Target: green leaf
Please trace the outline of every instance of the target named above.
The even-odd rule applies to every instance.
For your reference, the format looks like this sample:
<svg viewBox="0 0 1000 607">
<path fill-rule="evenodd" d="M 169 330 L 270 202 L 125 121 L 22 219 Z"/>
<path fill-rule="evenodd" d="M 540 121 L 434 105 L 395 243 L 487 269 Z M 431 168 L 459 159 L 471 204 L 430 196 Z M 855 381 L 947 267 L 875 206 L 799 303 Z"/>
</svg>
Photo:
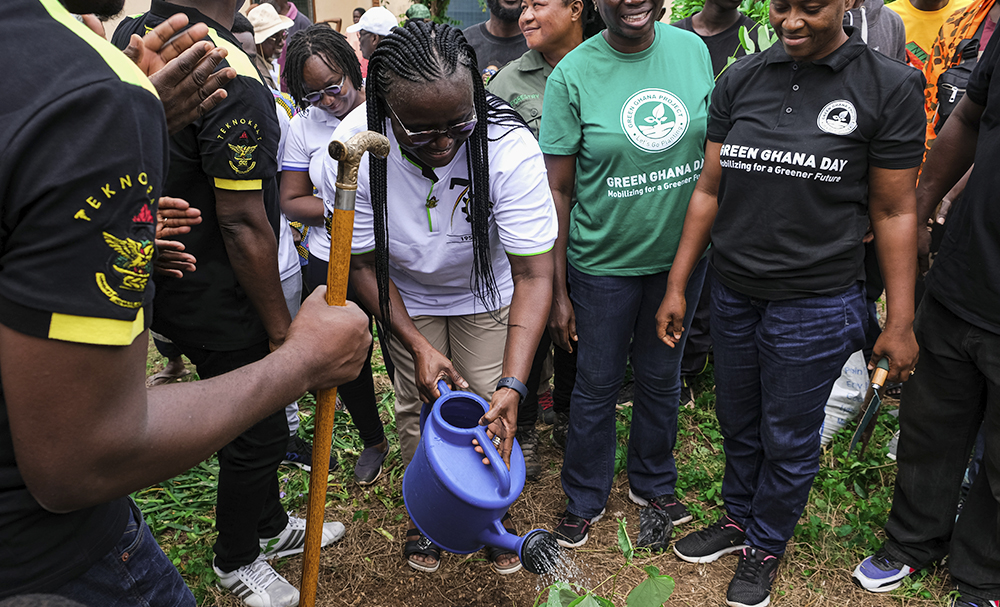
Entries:
<svg viewBox="0 0 1000 607">
<path fill-rule="evenodd" d="M 667 601 L 674 591 L 675 585 L 674 579 L 666 575 L 660 575 L 658 570 L 654 567 L 647 567 L 646 570 L 649 577 L 634 588 L 628 595 L 626 601 L 627 607 L 660 607 Z"/>
<path fill-rule="evenodd" d="M 756 49 L 753 42 L 749 37 L 747 29 L 745 26 L 741 26 L 738 31 L 739 38 L 740 42 L 744 49 L 747 54 L 752 54 L 756 52 Z"/>
<path fill-rule="evenodd" d="M 631 564 L 634 553 L 634 547 L 626 529 L 626 520 L 624 517 L 619 520 L 619 525 L 617 533 L 618 544 L 623 553 L 627 562 Z"/>
<path fill-rule="evenodd" d="M 650 577 L 655 577 L 660 575 L 659 569 L 657 567 L 650 565 L 651 566 L 644 567 L 644 569 Z"/>
<path fill-rule="evenodd" d="M 868 494 L 862 486 L 856 481 L 854 483 L 854 489 L 856 494 L 863 499 L 868 499 Z"/>
<path fill-rule="evenodd" d="M 386 538 L 391 542 L 395 542 L 393 535 L 382 527 L 380 527 L 374 530 Z"/>
<path fill-rule="evenodd" d="M 758 47 L 760 51 L 765 50 L 774 44 L 776 37 L 772 37 L 766 26 L 762 26 L 757 29 Z"/>
<path fill-rule="evenodd" d="M 575 600 L 566 607 L 614 607 L 613 603 L 595 595 L 591 594 L 588 594 Z"/>
<path fill-rule="evenodd" d="M 557 581 L 548 587 L 549 591 L 546 601 L 536 607 L 567 607 L 575 601 L 581 598 L 566 581 Z"/>
</svg>

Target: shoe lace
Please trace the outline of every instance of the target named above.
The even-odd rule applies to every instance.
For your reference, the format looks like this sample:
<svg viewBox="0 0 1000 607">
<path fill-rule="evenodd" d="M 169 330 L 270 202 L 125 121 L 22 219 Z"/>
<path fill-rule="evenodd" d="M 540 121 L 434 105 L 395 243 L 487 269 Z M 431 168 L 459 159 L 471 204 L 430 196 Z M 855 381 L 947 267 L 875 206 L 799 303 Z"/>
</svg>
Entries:
<svg viewBox="0 0 1000 607">
<path fill-rule="evenodd" d="M 278 579 L 278 574 L 266 561 L 263 557 L 260 557 L 252 563 L 243 567 L 243 577 L 248 586 L 256 586 L 262 589 L 266 589 L 271 583 Z"/>
<path fill-rule="evenodd" d="M 749 583 L 754 583 L 760 578 L 760 570 L 766 555 L 752 548 L 744 548 L 735 573 L 734 578 Z"/>
</svg>

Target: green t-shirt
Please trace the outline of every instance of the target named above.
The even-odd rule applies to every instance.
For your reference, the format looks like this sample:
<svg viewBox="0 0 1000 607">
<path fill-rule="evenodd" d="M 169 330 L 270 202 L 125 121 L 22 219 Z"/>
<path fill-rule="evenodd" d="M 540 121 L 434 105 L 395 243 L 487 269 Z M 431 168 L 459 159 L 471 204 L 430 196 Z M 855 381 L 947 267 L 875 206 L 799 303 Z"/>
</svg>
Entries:
<svg viewBox="0 0 1000 607">
<path fill-rule="evenodd" d="M 601 34 L 591 37 L 564 57 L 549 76 L 545 91 L 540 137 L 541 151 L 551 155 L 576 155 L 576 203 L 571 211 L 567 259 L 580 271 L 594 275 L 640 276 L 669 270 L 676 252 L 688 203 L 703 164 L 709 102 L 714 83 L 709 52 L 696 34 L 656 22 L 654 42 L 647 50 L 627 55 L 613 50 Z"/>
</svg>

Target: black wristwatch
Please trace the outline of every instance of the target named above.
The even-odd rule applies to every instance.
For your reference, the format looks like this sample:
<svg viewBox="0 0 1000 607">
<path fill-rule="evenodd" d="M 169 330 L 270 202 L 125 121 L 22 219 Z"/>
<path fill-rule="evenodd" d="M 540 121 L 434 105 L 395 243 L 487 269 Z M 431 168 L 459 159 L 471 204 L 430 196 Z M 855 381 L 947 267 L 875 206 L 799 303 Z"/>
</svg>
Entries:
<svg viewBox="0 0 1000 607">
<path fill-rule="evenodd" d="M 509 388 L 515 391 L 520 395 L 519 404 L 525 399 L 528 393 L 527 387 L 515 377 L 502 377 L 499 381 L 496 387 L 496 391 L 502 388 Z"/>
</svg>

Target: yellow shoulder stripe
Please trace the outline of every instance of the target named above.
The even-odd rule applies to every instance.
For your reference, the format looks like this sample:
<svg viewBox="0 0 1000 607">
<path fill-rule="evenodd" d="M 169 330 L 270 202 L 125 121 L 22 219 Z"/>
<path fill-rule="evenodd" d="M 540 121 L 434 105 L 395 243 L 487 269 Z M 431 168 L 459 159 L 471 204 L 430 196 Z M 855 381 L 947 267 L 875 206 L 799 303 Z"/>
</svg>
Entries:
<svg viewBox="0 0 1000 607">
<path fill-rule="evenodd" d="M 229 179 L 215 178 L 214 181 L 215 187 L 219 189 L 236 191 L 262 190 L 262 180 L 233 180 Z"/>
<path fill-rule="evenodd" d="M 157 92 L 152 84 L 139 68 L 119 50 L 78 21 L 66 10 L 58 0 L 39 0 L 53 19 L 66 27 L 94 48 L 118 76 L 124 82 L 145 88 L 158 98 Z"/>
<path fill-rule="evenodd" d="M 250 77 L 262 84 L 263 84 L 256 68 L 244 51 L 241 48 L 234 45 L 221 36 L 215 29 L 210 27 L 209 34 L 212 40 L 217 47 L 226 49 L 228 53 L 226 61 L 237 71 L 238 75 Z"/>
<path fill-rule="evenodd" d="M 57 340 L 98 345 L 119 346 L 131 345 L 136 337 L 144 331 L 144 311 L 141 307 L 137 313 L 135 320 L 130 321 L 78 316 L 53 313 L 51 317 L 48 338 Z"/>
</svg>

